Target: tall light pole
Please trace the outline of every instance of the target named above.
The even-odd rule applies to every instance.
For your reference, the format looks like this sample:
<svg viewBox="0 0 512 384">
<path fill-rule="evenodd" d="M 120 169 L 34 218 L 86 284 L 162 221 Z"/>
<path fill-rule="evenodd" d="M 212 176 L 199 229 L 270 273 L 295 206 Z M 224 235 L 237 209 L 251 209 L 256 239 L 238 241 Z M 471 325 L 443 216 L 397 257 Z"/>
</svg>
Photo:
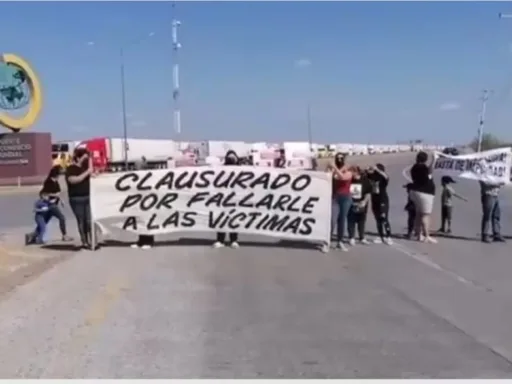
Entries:
<svg viewBox="0 0 512 384">
<path fill-rule="evenodd" d="M 173 122 L 174 130 L 178 138 L 178 141 L 181 134 L 181 118 L 179 100 L 180 93 L 179 78 L 179 71 L 178 52 L 182 45 L 178 41 L 178 30 L 182 22 L 176 19 L 175 14 L 175 3 L 173 0 L 172 7 L 173 18 L 172 23 L 172 34 L 173 56 Z"/>
<path fill-rule="evenodd" d="M 123 152 L 124 166 L 126 171 L 128 168 L 128 142 L 127 138 L 128 134 L 127 127 L 127 117 L 126 104 L 125 81 L 124 58 L 124 50 L 121 46 L 120 51 L 120 64 L 121 86 L 121 94 L 122 112 L 123 134 Z"/>
<path fill-rule="evenodd" d="M 482 147 L 482 143 L 484 131 L 484 127 L 486 111 L 487 103 L 489 96 L 492 91 L 487 90 L 483 90 L 481 99 L 482 103 L 479 122 L 478 136 L 477 147 L 477 152 L 481 152 Z"/>
<path fill-rule="evenodd" d="M 312 126 L 312 110 L 310 97 L 311 97 L 310 93 L 307 88 L 305 92 L 306 94 L 306 115 L 307 133 L 310 152 L 313 155 L 313 147 Z M 309 59 L 299 59 L 295 64 L 296 68 L 300 70 L 307 70 L 311 67 L 312 63 Z"/>
<path fill-rule="evenodd" d="M 123 125 L 123 159 L 125 168 L 129 167 L 128 166 L 128 125 L 127 121 L 126 98 L 125 73 L 125 48 L 129 48 L 142 42 L 156 34 L 154 32 L 150 32 L 150 33 L 130 42 L 119 48 L 119 59 L 121 87 L 122 127 Z M 91 47 L 95 46 L 95 42 L 91 41 L 86 44 Z"/>
</svg>

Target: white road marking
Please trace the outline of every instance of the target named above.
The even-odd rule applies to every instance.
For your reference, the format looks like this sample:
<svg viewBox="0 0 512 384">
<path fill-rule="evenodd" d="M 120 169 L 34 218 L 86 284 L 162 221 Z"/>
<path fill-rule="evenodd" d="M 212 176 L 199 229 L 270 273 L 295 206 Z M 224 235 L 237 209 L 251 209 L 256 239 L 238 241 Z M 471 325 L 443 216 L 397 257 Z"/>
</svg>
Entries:
<svg viewBox="0 0 512 384">
<path fill-rule="evenodd" d="M 437 270 L 447 275 L 464 284 L 484 290 L 489 291 L 489 289 L 478 284 L 451 271 L 444 268 L 430 259 L 425 255 L 423 255 L 416 251 L 402 244 L 396 242 L 391 246 L 401 253 L 418 262 L 433 269 Z"/>
</svg>

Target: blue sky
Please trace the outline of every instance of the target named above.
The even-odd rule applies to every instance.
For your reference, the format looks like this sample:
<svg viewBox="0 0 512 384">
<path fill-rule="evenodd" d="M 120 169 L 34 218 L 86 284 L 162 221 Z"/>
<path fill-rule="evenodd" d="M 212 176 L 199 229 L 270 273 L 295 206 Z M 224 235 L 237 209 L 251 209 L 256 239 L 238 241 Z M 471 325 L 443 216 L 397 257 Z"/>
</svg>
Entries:
<svg viewBox="0 0 512 384">
<path fill-rule="evenodd" d="M 444 143 L 469 141 L 477 129 L 480 90 L 487 87 L 496 90 L 488 103 L 487 129 L 512 140 L 512 20 L 498 20 L 498 12 L 512 12 L 512 3 L 487 2 L 177 2 L 177 17 L 182 23 L 179 34 L 180 43 L 182 140 L 230 139 L 278 141 L 307 139 L 306 104 L 311 101 L 314 140 L 318 142 L 393 142 L 417 138 Z M 126 89 L 130 137 L 175 137 L 172 128 L 172 89 L 171 2 L 0 2 L 3 32 L 0 36 L 0 51 L 17 53 L 30 61 L 42 80 L 45 98 L 44 111 L 34 130 L 51 131 L 57 139 L 80 138 L 98 135 L 120 136 L 122 132 L 118 49 L 126 46 Z M 132 46 L 128 43 L 151 33 L 156 34 Z"/>
</svg>

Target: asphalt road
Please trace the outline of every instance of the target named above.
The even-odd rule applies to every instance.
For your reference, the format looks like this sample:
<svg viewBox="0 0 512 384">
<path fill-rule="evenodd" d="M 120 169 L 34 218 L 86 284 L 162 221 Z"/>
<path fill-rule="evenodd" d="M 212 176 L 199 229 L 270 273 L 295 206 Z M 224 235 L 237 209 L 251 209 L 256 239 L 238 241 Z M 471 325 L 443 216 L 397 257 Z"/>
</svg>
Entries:
<svg viewBox="0 0 512 384">
<path fill-rule="evenodd" d="M 356 246 L 347 253 L 332 251 L 326 254 L 296 244 L 242 237 L 242 248 L 214 250 L 199 238 L 180 239 L 148 252 L 116 247 L 105 248 L 97 252 L 80 252 L 0 300 L 0 378 L 11 378 L 388 378 L 512 378 L 512 282 L 509 276 L 512 264 L 508 244 L 483 244 L 478 241 L 479 205 L 477 184 L 462 181 L 456 188 L 470 199 L 469 203 L 457 202 L 454 209 L 454 238 L 439 238 L 439 244 L 431 245 L 397 239 L 394 246 L 378 245 Z M 394 231 L 402 234 L 406 220 L 403 210 L 406 198 L 402 172 L 411 159 L 403 156 L 387 159 L 390 176 L 391 216 Z M 503 234 L 511 234 L 510 191 L 503 198 Z M 13 200 L 0 208 L 15 208 Z M 369 231 L 375 231 L 371 217 Z"/>
</svg>

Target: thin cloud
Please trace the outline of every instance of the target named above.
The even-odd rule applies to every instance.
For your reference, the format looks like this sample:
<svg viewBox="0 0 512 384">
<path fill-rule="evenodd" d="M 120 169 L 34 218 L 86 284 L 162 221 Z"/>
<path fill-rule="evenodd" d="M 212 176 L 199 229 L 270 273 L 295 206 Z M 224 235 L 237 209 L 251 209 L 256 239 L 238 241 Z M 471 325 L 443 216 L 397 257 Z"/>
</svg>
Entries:
<svg viewBox="0 0 512 384">
<path fill-rule="evenodd" d="M 294 62 L 294 66 L 298 68 L 305 68 L 311 66 L 312 63 L 310 59 L 306 58 L 303 58 L 299 59 Z"/>
<path fill-rule="evenodd" d="M 440 106 L 440 110 L 443 111 L 453 111 L 457 110 L 461 108 L 461 105 L 457 102 L 446 102 Z"/>
<path fill-rule="evenodd" d="M 87 127 L 79 125 L 75 125 L 70 128 L 71 131 L 75 133 L 79 133 L 87 131 Z"/>
<path fill-rule="evenodd" d="M 95 42 L 94 41 L 90 41 L 86 43 L 88 47 L 89 46 L 94 46 L 95 44 Z"/>
<path fill-rule="evenodd" d="M 134 127 L 143 127 L 147 126 L 147 122 L 142 120 L 138 120 L 133 122 L 130 124 Z"/>
</svg>

